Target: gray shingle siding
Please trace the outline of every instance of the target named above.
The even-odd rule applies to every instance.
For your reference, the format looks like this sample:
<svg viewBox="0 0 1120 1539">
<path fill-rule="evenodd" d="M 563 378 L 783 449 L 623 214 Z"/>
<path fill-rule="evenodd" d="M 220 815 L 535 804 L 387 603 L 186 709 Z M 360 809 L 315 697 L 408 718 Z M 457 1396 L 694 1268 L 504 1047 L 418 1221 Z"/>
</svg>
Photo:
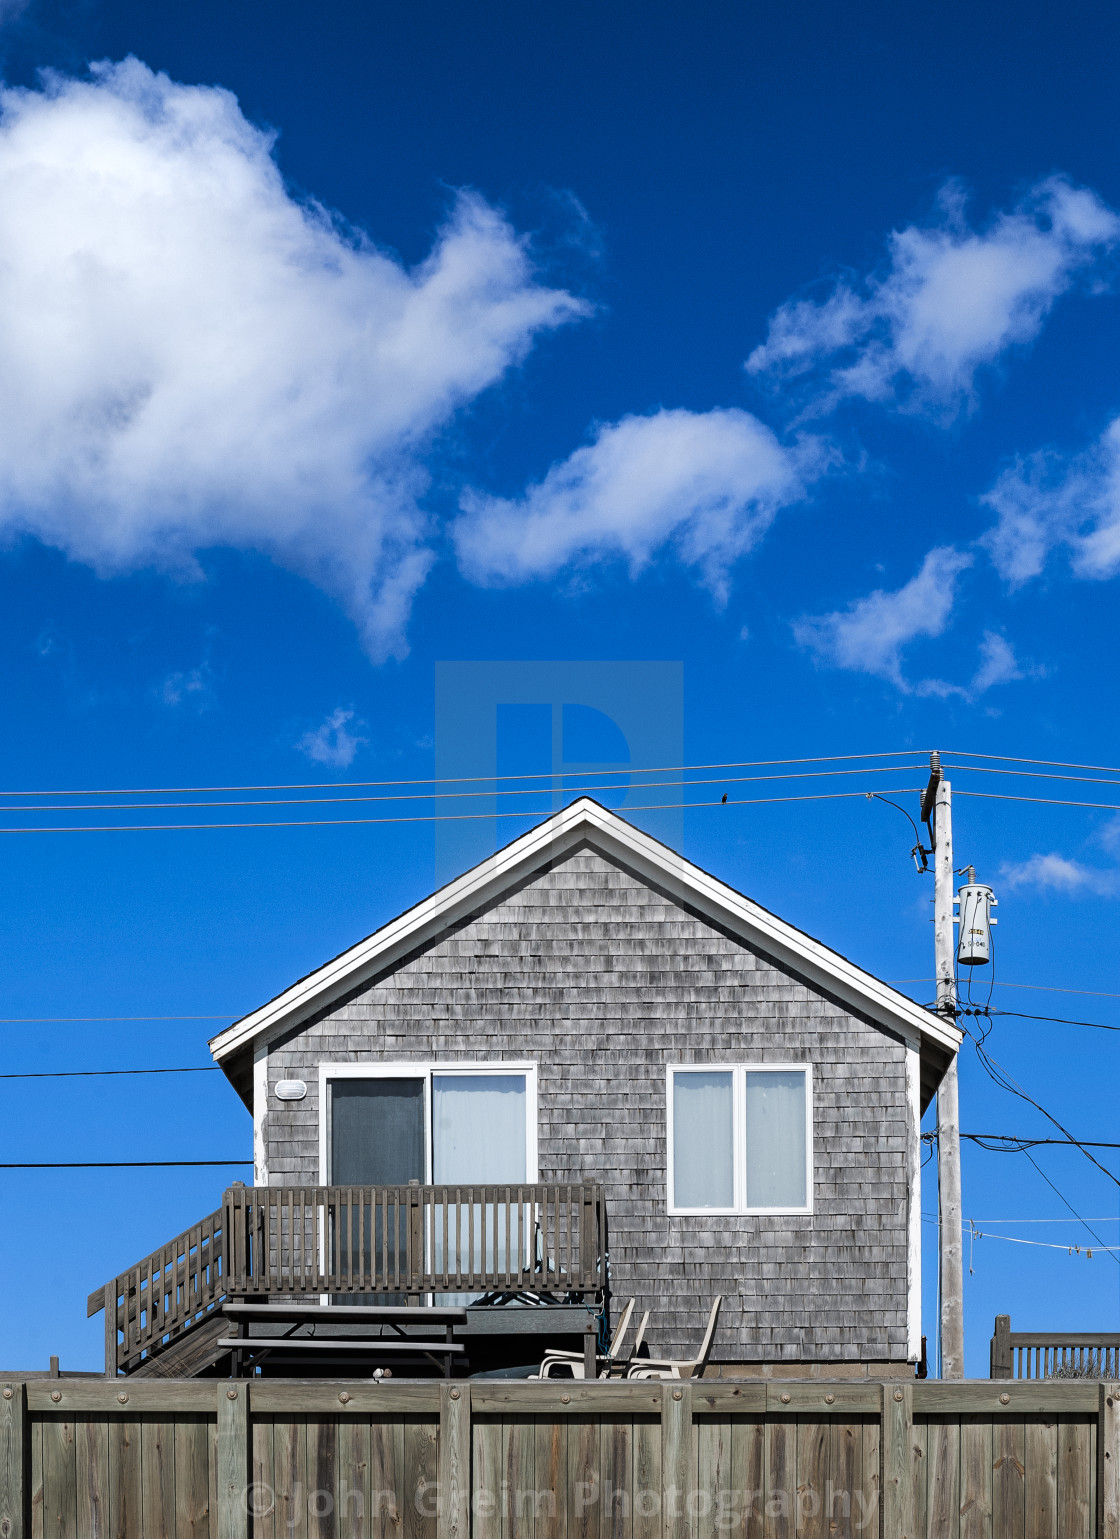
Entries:
<svg viewBox="0 0 1120 1539">
<path fill-rule="evenodd" d="M 309 1089 L 303 1102 L 279 1103 L 270 1092 L 264 1136 L 272 1184 L 315 1183 L 319 1178 L 318 1073 L 320 1062 L 528 1060 L 539 1064 L 539 1169 L 544 1181 L 603 1179 L 608 1193 L 613 1293 L 652 1311 L 650 1335 L 654 1351 L 684 1354 L 695 1348 L 713 1294 L 726 1295 L 714 1357 L 722 1361 L 904 1359 L 907 1354 L 907 1108 L 904 1046 L 888 1033 L 852 1014 L 589 849 L 569 857 L 333 1010 L 269 1048 L 269 1082 L 302 1077 Z M 665 1066 L 672 1061 L 811 1061 L 814 1072 L 814 1212 L 809 1216 L 670 1217 L 667 1212 Z"/>
</svg>

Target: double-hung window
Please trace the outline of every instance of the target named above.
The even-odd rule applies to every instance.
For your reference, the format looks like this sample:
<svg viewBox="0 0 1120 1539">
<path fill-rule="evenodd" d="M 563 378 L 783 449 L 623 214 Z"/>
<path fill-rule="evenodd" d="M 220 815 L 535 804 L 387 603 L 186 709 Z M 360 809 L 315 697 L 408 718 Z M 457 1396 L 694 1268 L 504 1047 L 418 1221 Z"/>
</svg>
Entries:
<svg viewBox="0 0 1120 1539">
<path fill-rule="evenodd" d="M 810 1213 L 812 1205 L 812 1070 L 807 1064 L 728 1065 L 672 1065 L 667 1073 L 668 1209 L 674 1214 Z"/>
</svg>

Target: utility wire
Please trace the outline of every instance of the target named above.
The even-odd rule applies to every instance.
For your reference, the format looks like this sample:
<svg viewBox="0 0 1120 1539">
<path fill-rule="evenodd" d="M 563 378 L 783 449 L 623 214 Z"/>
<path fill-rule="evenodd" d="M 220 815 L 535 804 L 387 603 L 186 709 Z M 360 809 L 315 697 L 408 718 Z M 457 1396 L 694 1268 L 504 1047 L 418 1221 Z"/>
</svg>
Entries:
<svg viewBox="0 0 1120 1539">
<path fill-rule="evenodd" d="M 541 786 L 495 790 L 486 787 L 476 790 L 395 793 L 379 795 L 245 799 L 229 801 L 192 801 L 123 803 L 105 802 L 18 805 L 0 810 L 23 813 L 36 812 L 172 809 L 258 806 L 273 807 L 313 805 L 455 800 L 485 797 L 515 797 L 578 794 L 583 795 L 591 791 L 651 791 L 718 784 L 723 785 L 784 780 L 888 773 L 895 774 L 910 766 L 881 766 L 868 768 L 801 772 L 793 775 L 729 776 L 669 781 L 663 780 L 634 785 L 601 784 L 564 787 Z M 578 776 L 558 774 L 553 779 L 578 779 Z"/>
<path fill-rule="evenodd" d="M 942 758 L 976 758 L 994 762 L 1040 765 L 1052 768 L 1056 768 L 1095 771 L 1120 775 L 1120 767 L 1089 765 L 1003 755 L 990 755 L 961 750 L 944 750 Z"/>
<path fill-rule="evenodd" d="M 1060 1024 L 1064 1024 L 1120 1032 L 1120 1026 L 1033 1014 L 988 1006 L 978 1006 L 971 1009 L 961 1009 L 959 1013 L 973 1016 L 1008 1017 Z"/>
<path fill-rule="evenodd" d="M 115 1023 L 183 1021 L 234 1020 L 240 1018 L 237 1014 L 228 1012 L 220 1015 L 169 1015 L 57 1017 L 0 1018 L 0 1024 L 59 1024 L 82 1023 Z"/>
<path fill-rule="evenodd" d="M 183 786 L 147 788 L 136 787 L 83 790 L 16 790 L 0 791 L 0 797 L 142 795 L 177 794 L 214 794 L 259 791 L 352 788 L 378 788 L 423 785 L 488 784 L 500 781 L 555 780 L 565 772 L 550 771 L 527 774 L 489 775 L 454 777 L 423 777 L 414 779 L 343 782 L 261 784 L 257 785 Z M 759 768 L 790 765 L 852 762 L 865 759 L 902 758 L 925 758 L 918 750 L 777 759 L 764 761 L 739 761 L 693 765 L 659 766 L 644 768 L 627 765 L 615 770 L 603 769 L 594 773 L 618 775 L 645 775 L 726 769 Z"/>
<path fill-rule="evenodd" d="M 132 1075 L 154 1075 L 220 1072 L 217 1065 L 174 1068 L 130 1068 L 126 1069 L 51 1071 L 8 1073 L 0 1073 L 0 1080 L 53 1079 L 75 1077 L 98 1077 Z"/>
<path fill-rule="evenodd" d="M 1032 985 L 1001 980 L 995 980 L 995 987 L 1006 987 L 1028 989 L 1033 991 L 1058 992 L 1091 997 L 1120 998 L 1120 993 L 1083 990 L 1054 986 Z M 891 986 L 899 986 L 903 984 L 930 983 L 937 982 L 931 977 L 900 980 L 883 980 Z"/>
<path fill-rule="evenodd" d="M 1116 1185 L 1120 1186 L 1120 1179 L 1091 1154 L 1085 1144 L 1075 1138 L 1065 1126 L 1044 1107 L 1025 1092 L 1004 1068 L 984 1048 L 982 1040 L 972 1037 L 973 1045 L 981 1064 L 992 1079 L 999 1087 L 1018 1097 L 1034 1107 L 1072 1143 L 1081 1149 L 1087 1159 Z"/>
<path fill-rule="evenodd" d="M 368 818 L 318 819 L 200 823 L 129 825 L 96 825 L 21 826 L 0 828 L 0 834 L 29 833 L 36 834 L 98 832 L 127 832 L 326 827 L 399 824 L 424 824 L 448 821 L 471 821 L 514 818 L 527 819 L 535 815 L 524 811 L 507 812 L 392 816 Z M 699 802 L 683 802 L 663 804 L 642 804 L 628 808 L 627 812 L 656 810 L 691 810 L 723 806 L 762 805 L 866 797 L 865 791 L 850 791 Z M 918 787 L 891 788 L 891 794 L 917 794 Z"/>
<path fill-rule="evenodd" d="M 235 1159 L 231 1160 L 197 1160 L 90 1162 L 18 1162 L 0 1163 L 0 1169 L 10 1170 L 110 1169 L 159 1168 L 184 1168 L 226 1166 L 248 1166 L 254 1163 L 252 1159 Z"/>
</svg>

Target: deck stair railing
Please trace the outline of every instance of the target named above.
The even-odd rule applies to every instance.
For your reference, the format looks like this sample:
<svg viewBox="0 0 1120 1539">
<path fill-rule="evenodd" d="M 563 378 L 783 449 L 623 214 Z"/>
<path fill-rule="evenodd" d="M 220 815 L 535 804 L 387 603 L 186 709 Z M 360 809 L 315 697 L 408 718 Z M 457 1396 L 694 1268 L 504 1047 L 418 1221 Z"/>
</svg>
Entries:
<svg viewBox="0 0 1120 1539">
<path fill-rule="evenodd" d="M 398 1186 L 280 1187 L 254 1188 L 236 1184 L 225 1192 L 222 1208 L 88 1296 L 88 1315 L 106 1307 L 106 1374 L 134 1371 L 145 1360 L 198 1326 L 226 1297 L 401 1296 L 419 1304 L 429 1295 L 542 1293 L 570 1300 L 603 1300 L 608 1288 L 606 1206 L 600 1184 L 424 1185 L 414 1183 Z"/>
<path fill-rule="evenodd" d="M 118 1371 L 132 1372 L 145 1358 L 190 1330 L 215 1310 L 226 1293 L 223 1250 L 227 1209 L 226 1204 L 89 1295 L 87 1302 L 87 1318 L 105 1309 L 106 1374 L 115 1378 Z"/>
<path fill-rule="evenodd" d="M 1120 1333 L 1012 1332 L 1009 1315 L 995 1316 L 994 1332 L 991 1341 L 990 1378 L 995 1379 L 1043 1380 L 1048 1379 L 1083 1379 L 1115 1381 L 1120 1379 Z"/>
</svg>

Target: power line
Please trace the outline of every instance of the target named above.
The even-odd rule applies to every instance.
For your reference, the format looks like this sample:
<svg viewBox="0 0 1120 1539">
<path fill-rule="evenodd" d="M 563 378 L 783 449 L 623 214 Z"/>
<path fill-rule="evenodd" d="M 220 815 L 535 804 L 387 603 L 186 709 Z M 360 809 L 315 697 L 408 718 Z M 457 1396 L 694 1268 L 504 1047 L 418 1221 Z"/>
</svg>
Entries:
<svg viewBox="0 0 1120 1539">
<path fill-rule="evenodd" d="M 961 750 L 945 750 L 943 757 L 977 758 L 997 762 L 1043 765 L 1052 768 L 1087 770 L 1120 775 L 1120 768 L 1109 766 L 1090 765 L 1012 756 L 984 754 Z"/>
<path fill-rule="evenodd" d="M 1074 989 L 1055 986 L 1032 985 L 1001 980 L 994 980 L 994 986 L 1026 989 L 1034 991 L 1059 992 L 1089 997 L 1120 998 L 1120 993 Z M 934 983 L 936 979 L 927 977 L 902 980 L 883 980 L 891 986 L 899 986 L 903 984 Z"/>
<path fill-rule="evenodd" d="M 985 1049 L 982 1042 L 973 1037 L 973 1044 L 978 1058 L 988 1075 L 999 1087 L 1023 1100 L 1034 1107 L 1056 1127 L 1072 1143 L 1079 1147 L 1089 1161 L 1114 1183 L 1120 1186 L 1120 1180 L 1089 1152 L 1084 1142 L 1076 1139 L 1058 1119 L 1024 1091 L 1004 1068 Z"/>
<path fill-rule="evenodd" d="M 486 786 L 478 790 L 441 791 L 380 795 L 246 799 L 230 801 L 192 801 L 123 803 L 101 802 L 46 804 L 4 808 L 0 811 L 37 812 L 171 809 L 257 806 L 272 807 L 314 805 L 456 800 L 485 797 L 537 797 L 575 793 L 577 786 L 560 787 L 540 786 L 494 790 Z M 867 768 L 799 772 L 795 774 L 698 778 L 673 781 L 651 781 L 626 787 L 616 784 L 581 785 L 578 789 L 580 796 L 592 791 L 644 791 L 682 787 L 770 782 L 781 780 L 894 773 L 911 766 L 880 766 Z M 553 780 L 580 780 L 578 775 L 559 773 L 549 778 Z"/>
<path fill-rule="evenodd" d="M 240 1017 L 233 1011 L 218 1015 L 155 1015 L 119 1016 L 50 1017 L 0 1018 L 0 1024 L 58 1024 L 81 1023 L 132 1023 L 180 1021 L 236 1020 Z"/>
<path fill-rule="evenodd" d="M 282 820 L 233 822 L 127 825 L 97 825 L 21 826 L 0 828 L 0 833 L 55 834 L 59 833 L 240 830 L 247 829 L 331 827 L 402 824 L 424 824 L 447 821 L 469 821 L 534 817 L 530 812 L 507 812 L 391 816 L 368 818 Z M 659 810 L 692 810 L 728 806 L 763 805 L 866 797 L 865 791 L 815 793 L 802 795 L 659 804 L 643 804 L 628 808 L 628 812 Z M 890 788 L 890 794 L 918 794 L 919 787 Z"/>
<path fill-rule="evenodd" d="M 995 1016 L 1019 1018 L 1036 1021 L 1079 1026 L 1112 1031 L 1120 1031 L 1120 1026 L 1033 1014 L 1007 1010 L 997 1007 L 985 1007 L 963 1008 L 958 1012 L 965 1015 L 994 1017 Z"/>
<path fill-rule="evenodd" d="M 1109 804 L 1075 800 L 1056 799 L 961 789 L 955 789 L 953 794 L 966 797 L 989 799 L 998 799 L 1008 801 L 1101 810 L 1120 811 L 1120 804 Z"/>
<path fill-rule="evenodd" d="M 1120 786 L 1120 779 L 1078 775 L 1055 774 L 1039 771 L 1005 769 L 993 766 L 967 765 L 963 764 L 951 765 L 943 761 L 942 768 L 946 770 L 960 770 L 967 773 L 980 773 L 1042 779 L 1078 783 L 1093 783 Z"/>
<path fill-rule="evenodd" d="M 8 1170 L 112 1169 L 157 1168 L 184 1168 L 226 1166 L 248 1166 L 254 1163 L 252 1159 L 235 1159 L 231 1160 L 197 1160 L 90 1162 L 30 1162 L 0 1163 L 0 1169 Z"/>
<path fill-rule="evenodd" d="M 22 1072 L 18 1073 L 0 1073 L 0 1080 L 53 1079 L 75 1077 L 99 1077 L 129 1075 L 152 1075 L 221 1072 L 217 1065 L 174 1068 L 135 1068 L 123 1069 Z"/>
<path fill-rule="evenodd" d="M 1081 1148 L 1095 1147 L 1120 1149 L 1120 1142 L 1096 1141 L 1075 1138 L 1071 1135 L 1064 1138 L 1050 1138 L 984 1133 L 969 1133 L 961 1132 L 958 1136 L 986 1147 L 985 1141 L 991 1141 L 992 1147 L 987 1152 L 1008 1153 L 1025 1152 L 1027 1148 L 1038 1146 L 1071 1146 Z M 937 1131 L 927 1131 L 921 1135 L 921 1141 L 928 1143 L 936 1142 Z M 988 1222 L 1010 1222 L 1011 1220 L 998 1219 Z M 1007 1145 L 997 1149 L 996 1144 Z"/>
<path fill-rule="evenodd" d="M 460 777 L 425 777 L 410 779 L 343 782 L 260 784 L 256 785 L 184 786 L 146 788 L 130 788 L 0 791 L 0 797 L 142 795 L 175 794 L 215 794 L 258 791 L 375 788 L 426 785 L 494 783 L 499 781 L 554 780 L 560 777 L 556 771 L 525 774 L 464 776 Z M 755 768 L 802 764 L 841 763 L 864 759 L 905 758 L 923 759 L 924 755 L 916 750 L 776 759 L 765 761 L 738 761 L 692 765 L 659 766 L 642 768 L 627 765 L 615 770 L 603 769 L 594 773 L 618 775 L 634 774 L 643 775 L 692 772 L 704 770 Z"/>
</svg>

